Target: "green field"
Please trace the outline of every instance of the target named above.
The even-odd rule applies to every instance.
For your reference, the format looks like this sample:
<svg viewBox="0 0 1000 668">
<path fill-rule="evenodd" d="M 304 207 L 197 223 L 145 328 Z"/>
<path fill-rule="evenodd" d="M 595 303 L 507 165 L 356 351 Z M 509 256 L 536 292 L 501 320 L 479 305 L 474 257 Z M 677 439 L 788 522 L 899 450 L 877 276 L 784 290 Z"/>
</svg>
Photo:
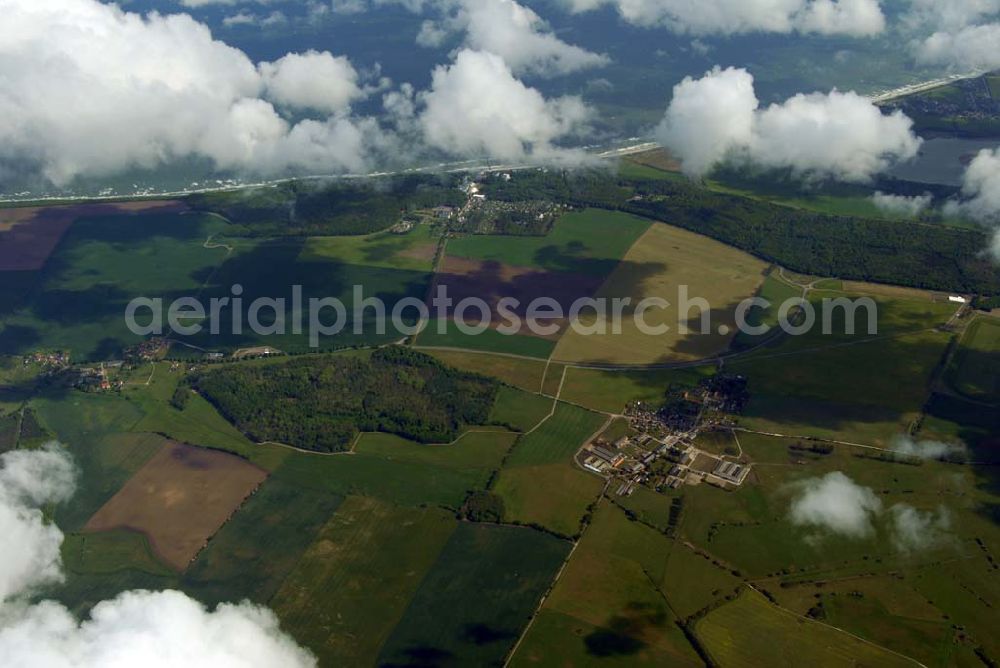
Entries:
<svg viewBox="0 0 1000 668">
<path fill-rule="evenodd" d="M 955 354 L 948 370 L 948 379 L 955 390 L 961 394 L 972 399 L 991 402 L 996 402 L 1000 397 L 1000 320 L 985 318 L 978 318 L 969 325 Z"/>
<path fill-rule="evenodd" d="M 595 513 L 593 522 L 514 657 L 513 665 L 612 665 L 698 666 L 702 663 L 675 623 L 677 618 L 670 610 L 670 598 L 661 588 L 671 550 L 676 549 L 667 538 L 643 525 L 628 521 L 620 510 L 605 502 Z"/>
<path fill-rule="evenodd" d="M 593 502 L 601 490 L 602 480 L 585 472 L 572 462 L 575 452 L 607 422 L 605 417 L 561 402 L 552 417 L 542 422 L 538 428 L 518 441 L 500 473 L 494 491 L 504 498 L 508 520 L 526 524 L 537 524 L 566 536 L 575 535 L 588 506 Z"/>
<path fill-rule="evenodd" d="M 864 642 L 846 633 L 801 617 L 777 607 L 757 592 L 746 591 L 738 599 L 711 612 L 697 623 L 695 632 L 713 658 L 722 665 L 735 667 L 770 666 L 781 664 L 791 657 L 805 665 L 838 666 L 874 665 L 883 666 L 914 666 L 914 661 Z"/>
<path fill-rule="evenodd" d="M 322 665 L 373 665 L 381 647 L 399 621 L 422 581 L 435 563 L 456 527 L 453 515 L 437 508 L 398 508 L 372 498 L 348 497 L 318 534 L 315 541 L 298 561 L 271 602 L 285 629 L 317 655 Z"/>
<path fill-rule="evenodd" d="M 332 262 L 348 265 L 358 265 L 415 271 L 431 271 L 440 233 L 424 223 L 403 234 L 385 232 L 362 236 L 309 237 L 299 257 L 299 262 Z"/>
<path fill-rule="evenodd" d="M 626 214 L 593 209 L 567 214 L 558 220 L 551 233 L 543 237 L 485 236 L 468 236 L 451 240 L 448 245 L 449 256 L 486 261 L 492 261 L 520 267 L 535 267 L 549 271 L 605 275 L 609 274 L 628 250 L 650 225 L 650 221 Z"/>
<path fill-rule="evenodd" d="M 217 218 L 205 215 L 147 215 L 83 218 L 74 223 L 37 277 L 37 282 L 24 308 L 0 324 L 0 352 L 14 354 L 39 349 L 72 350 L 74 360 L 118 358 L 122 346 L 138 343 L 141 339 L 127 330 L 124 315 L 128 301 L 139 296 L 172 298 L 197 295 L 203 283 L 226 258 L 226 250 L 204 248 L 208 236 L 222 234 L 228 226 Z"/>
<path fill-rule="evenodd" d="M 810 435 L 862 443 L 883 444 L 917 417 L 929 394 L 931 382 L 947 349 L 951 334 L 931 328 L 946 321 L 954 309 L 946 304 L 879 297 L 874 299 L 878 309 L 878 329 L 875 335 L 868 334 L 867 319 L 860 310 L 855 335 L 844 334 L 843 311 L 835 311 L 831 334 L 824 335 L 819 326 L 803 336 L 787 336 L 728 363 L 726 370 L 748 376 L 751 400 L 742 420 L 742 425 L 755 429 L 795 435 Z M 834 298 L 842 293 L 818 292 L 812 299 Z"/>
<path fill-rule="evenodd" d="M 628 403 L 637 402 L 662 403 L 667 389 L 673 385 L 693 387 L 714 372 L 712 365 L 682 369 L 611 371 L 570 367 L 567 372 L 560 399 L 598 411 L 613 413 L 621 413 Z"/>
<path fill-rule="evenodd" d="M 435 240 L 428 227 L 420 226 L 409 234 L 327 239 L 285 238 L 271 240 L 239 238 L 244 229 L 217 216 L 200 213 L 78 219 L 36 279 L 25 306 L 0 323 L 0 352 L 14 354 L 41 349 L 71 349 L 75 361 L 120 358 L 122 349 L 142 340 L 127 329 L 124 316 L 127 303 L 135 297 L 161 298 L 165 309 L 174 298 L 199 296 L 207 308 L 210 298 L 232 297 L 232 286 L 241 285 L 245 307 L 258 297 L 284 299 L 285 332 L 264 337 L 252 332 L 244 311 L 241 331 L 234 331 L 231 308 L 223 308 L 219 335 L 202 332 L 184 340 L 210 350 L 267 345 L 284 350 L 309 351 L 308 335 L 293 333 L 292 324 L 306 312 L 293 310 L 291 286 L 302 286 L 305 306 L 312 297 L 337 297 L 346 305 L 350 322 L 343 332 L 320 340 L 323 349 L 400 339 L 399 331 L 378 332 L 374 310 L 365 311 L 360 334 L 354 331 L 354 285 L 363 286 L 363 297 L 379 297 L 390 307 L 405 296 L 423 298 L 430 282 Z M 275 324 L 271 309 L 259 312 L 262 326 Z M 144 308 L 139 319 L 144 324 L 150 318 Z"/>
<path fill-rule="evenodd" d="M 478 334 L 467 334 L 461 331 L 451 322 L 446 322 L 445 334 L 439 333 L 438 320 L 430 320 L 425 329 L 417 336 L 417 348 L 427 348 L 423 352 L 433 353 L 435 348 L 454 349 L 498 353 L 533 358 L 544 361 L 551 355 L 556 345 L 554 340 L 522 334 L 504 335 L 490 328 Z"/>
<path fill-rule="evenodd" d="M 162 563 L 151 549 L 145 536 L 137 532 L 119 530 L 115 531 L 87 534 L 73 534 L 65 538 L 62 548 L 62 558 L 67 569 L 73 573 L 98 574 L 112 574 L 119 571 L 133 569 L 144 571 L 154 575 L 169 576 L 173 574 L 172 570 Z"/>
<path fill-rule="evenodd" d="M 453 445 L 443 446 L 421 445 L 379 435 L 354 454 L 321 455 L 292 452 L 274 472 L 273 477 L 303 488 L 345 495 L 369 495 L 404 506 L 434 504 L 456 509 L 460 507 L 468 491 L 484 489 L 514 435 L 501 432 L 472 432 Z"/>
<path fill-rule="evenodd" d="M 506 425 L 517 431 L 524 432 L 528 431 L 547 418 L 554 408 L 553 399 L 537 394 L 506 387 L 502 387 L 498 394 L 496 402 L 490 415 L 491 423 Z"/>
<path fill-rule="evenodd" d="M 556 405 L 554 414 L 534 431 L 520 439 L 506 466 L 533 466 L 568 462 L 589 437 L 594 436 L 606 419 L 604 416 L 561 402 Z"/>
<path fill-rule="evenodd" d="M 499 665 L 518 638 L 570 549 L 570 544 L 534 530 L 524 528 L 463 523 L 458 526 L 432 568 L 422 581 L 400 621 L 383 647 L 378 659 L 378 665 L 437 665 L 445 662 L 460 665 Z"/>
<path fill-rule="evenodd" d="M 498 428 L 471 429 L 462 434 L 456 441 L 450 444 L 420 444 L 385 433 L 366 433 L 361 435 L 353 451 L 360 456 L 368 456 L 398 463 L 411 463 L 417 465 L 427 465 L 464 472 L 480 476 L 487 475 L 498 466 L 517 438 L 517 434 Z"/>
<path fill-rule="evenodd" d="M 19 413 L 14 412 L 0 416 L 0 453 L 6 452 L 16 448 L 20 431 L 21 418 Z"/>
<path fill-rule="evenodd" d="M 302 488 L 271 477 L 261 487 L 214 537 L 185 575 L 185 587 L 195 593 L 200 600 L 214 602 L 248 599 L 265 604 L 278 590 L 286 577 L 312 542 L 317 533 L 342 502 L 343 497 L 320 490 Z"/>
</svg>

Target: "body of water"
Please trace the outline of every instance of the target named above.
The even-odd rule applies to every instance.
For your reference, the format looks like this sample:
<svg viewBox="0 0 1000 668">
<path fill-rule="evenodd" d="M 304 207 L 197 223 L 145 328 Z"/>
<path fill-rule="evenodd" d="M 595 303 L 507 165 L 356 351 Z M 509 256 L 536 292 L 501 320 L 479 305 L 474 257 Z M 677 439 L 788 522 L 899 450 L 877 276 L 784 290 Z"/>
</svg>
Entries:
<svg viewBox="0 0 1000 668">
<path fill-rule="evenodd" d="M 969 163 L 981 150 L 1000 148 L 1000 138 L 985 139 L 934 138 L 925 141 L 918 157 L 907 163 L 898 165 L 890 171 L 890 175 L 897 178 L 916 182 L 941 185 L 962 186 L 963 176 Z"/>
</svg>

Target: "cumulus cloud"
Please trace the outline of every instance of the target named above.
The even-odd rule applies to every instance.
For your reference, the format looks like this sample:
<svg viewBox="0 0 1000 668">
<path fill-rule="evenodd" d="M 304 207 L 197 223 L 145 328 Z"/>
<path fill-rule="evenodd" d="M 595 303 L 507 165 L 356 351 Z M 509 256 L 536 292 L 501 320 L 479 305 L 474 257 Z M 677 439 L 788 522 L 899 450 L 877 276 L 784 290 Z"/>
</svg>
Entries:
<svg viewBox="0 0 1000 668">
<path fill-rule="evenodd" d="M 957 459 L 964 458 L 967 454 L 967 448 L 962 444 L 947 443 L 933 440 L 919 440 L 907 435 L 898 435 L 892 440 L 891 450 L 898 454 L 925 460 Z"/>
<path fill-rule="evenodd" d="M 962 200 L 949 203 L 945 212 L 952 215 L 964 215 L 994 230 L 994 235 L 991 250 L 995 258 L 1000 262 L 1000 148 L 993 150 L 982 150 L 970 163 L 963 177 Z"/>
<path fill-rule="evenodd" d="M 351 102 L 362 96 L 362 91 L 358 85 L 358 74 L 346 57 L 334 57 L 331 53 L 312 50 L 303 54 L 291 53 L 274 62 L 261 63 L 259 69 L 268 97 L 277 104 L 299 109 L 310 109 L 335 114 L 348 108 Z"/>
<path fill-rule="evenodd" d="M 416 122 L 429 146 L 445 152 L 463 155 L 486 155 L 503 160 L 552 159 L 568 155 L 554 146 L 556 140 L 579 131 L 584 127 L 589 117 L 589 110 L 578 97 L 544 98 L 540 92 L 516 79 L 503 59 L 495 54 L 465 49 L 459 52 L 451 65 L 438 67 L 433 72 L 431 89 L 418 96 L 422 107 Z M 395 108 L 405 108 L 405 104 L 394 97 Z"/>
<path fill-rule="evenodd" d="M 918 28 L 928 26 L 947 31 L 953 31 L 974 24 L 986 17 L 1000 12 L 1000 0 L 909 0 L 910 5 L 904 17 L 904 21 L 912 27 Z"/>
<path fill-rule="evenodd" d="M 945 544 L 950 540 L 951 514 L 943 505 L 933 512 L 922 511 L 904 503 L 894 504 L 884 514 L 882 501 L 872 489 L 858 484 L 841 472 L 832 472 L 822 477 L 800 481 L 791 486 L 796 494 L 791 504 L 790 519 L 795 524 L 854 539 L 870 538 L 876 534 L 875 523 L 881 517 L 887 517 L 887 523 L 880 522 L 896 550 L 907 552 L 925 550 Z M 927 445 L 922 452 L 930 452 L 935 446 Z M 815 540 L 821 536 L 815 535 L 808 540 Z M 919 447 L 913 452 L 921 452 Z"/>
<path fill-rule="evenodd" d="M 40 507 L 45 504 L 63 502 L 71 497 L 75 488 L 75 472 L 71 460 L 59 446 L 52 444 L 39 451 L 13 451 L 0 455 L 0 540 L 4 544 L 0 553 L 0 606 L 13 596 L 59 580 L 62 576 L 60 551 L 63 535 L 58 528 L 46 522 Z"/>
<path fill-rule="evenodd" d="M 878 0 L 703 0 L 699 2 L 688 0 L 561 0 L 569 9 L 576 12 L 588 11 L 604 5 L 614 6 L 624 21 L 641 26 L 663 26 L 679 32 L 697 34 L 731 34 L 755 32 L 836 34 L 862 37 L 876 35 L 884 30 L 886 22 Z"/>
<path fill-rule="evenodd" d="M 63 447 L 52 443 L 39 451 L 11 451 L 0 456 L 0 652 L 4 665 L 26 668 L 95 668 L 109 666 L 167 666 L 266 668 L 277 666 L 304 668 L 317 665 L 314 657 L 282 632 L 272 611 L 246 602 L 238 605 L 223 604 L 211 611 L 181 592 L 132 591 L 95 605 L 87 619 L 77 620 L 65 606 L 49 601 L 33 604 L 24 599 L 40 587 L 62 580 L 60 549 L 64 534 L 43 516 L 41 505 L 68 501 L 75 487 L 75 468 Z"/>
<path fill-rule="evenodd" d="M 951 527 L 951 516 L 947 509 L 942 506 L 938 508 L 936 512 L 923 512 L 907 504 L 896 504 L 889 510 L 892 524 L 892 541 L 897 550 L 905 552 L 919 551 L 928 549 L 942 544 L 948 540 L 948 531 Z"/>
<path fill-rule="evenodd" d="M 680 158 L 686 173 L 695 177 L 702 176 L 718 163 L 728 159 L 745 160 L 766 168 L 788 169 L 805 177 L 830 177 L 848 181 L 867 181 L 895 161 L 910 159 L 917 154 L 921 141 L 912 131 L 912 121 L 899 111 L 887 116 L 866 98 L 852 92 L 844 93 L 835 90 L 827 94 L 797 95 L 784 102 L 761 109 L 755 93 L 753 76 L 743 69 L 717 67 L 698 80 L 688 77 L 674 88 L 674 96 L 656 133 L 658 140 Z"/>
<path fill-rule="evenodd" d="M 0 166 L 33 164 L 51 182 L 62 185 L 79 175 L 104 175 L 135 167 L 151 168 L 188 156 L 208 159 L 221 169 L 268 172 L 294 168 L 354 171 L 367 165 L 366 142 L 337 143 L 343 135 L 370 135 L 375 127 L 347 116 L 345 105 L 356 96 L 357 76 L 346 60 L 315 52 L 256 66 L 244 53 L 213 38 L 208 28 L 186 15 L 135 14 L 96 0 L 6 0 L 0 30 L 0 69 L 5 83 L 0 88 Z M 317 109 L 324 114 L 305 125 L 289 123 L 276 109 L 274 104 Z M 304 70 L 313 71 L 306 83 Z"/>
<path fill-rule="evenodd" d="M 179 591 L 131 591 L 95 605 L 87 619 L 79 622 L 64 606 L 51 602 L 45 602 L 19 610 L 17 615 L 0 625 L 0 651 L 8 664 L 28 668 L 94 668 L 113 665 L 162 667 L 183 666 L 197 667 L 270 668 L 277 666 L 296 668 L 316 665 L 316 659 L 283 633 L 274 614 L 265 608 L 246 603 L 238 605 L 221 604 L 212 612 Z"/>
<path fill-rule="evenodd" d="M 791 504 L 790 519 L 796 525 L 822 529 L 850 538 L 863 538 L 874 534 L 873 518 L 882 511 L 882 502 L 871 489 L 857 484 L 841 472 L 831 472 L 823 477 L 799 481 L 795 486 L 797 494 Z"/>
<path fill-rule="evenodd" d="M 1000 67 L 1000 23 L 987 24 L 968 26 L 953 32 L 938 31 L 917 44 L 916 53 L 918 61 L 927 64 L 949 65 L 963 70 L 974 69 L 994 69 Z"/>
<path fill-rule="evenodd" d="M 685 172 L 694 176 L 703 176 L 738 147 L 750 145 L 753 140 L 755 114 L 759 105 L 755 93 L 753 76 L 744 69 L 729 68 L 724 70 L 717 67 L 700 80 L 687 77 L 674 88 L 673 98 L 657 131 L 657 139 L 682 160 Z"/>
<path fill-rule="evenodd" d="M 560 75 L 584 69 L 606 65 L 610 61 L 607 57 L 564 42 L 550 32 L 546 23 L 531 9 L 511 0 L 442 0 L 441 5 L 449 15 L 440 22 L 424 21 L 417 42 L 429 46 L 439 46 L 451 34 L 464 32 L 464 45 L 471 49 L 493 53 L 501 57 L 515 73 L 548 76 Z"/>
<path fill-rule="evenodd" d="M 917 216 L 931 206 L 934 197 L 929 192 L 919 196 L 902 196 L 878 191 L 872 197 L 873 202 L 878 209 L 886 213 L 913 217 Z"/>
</svg>

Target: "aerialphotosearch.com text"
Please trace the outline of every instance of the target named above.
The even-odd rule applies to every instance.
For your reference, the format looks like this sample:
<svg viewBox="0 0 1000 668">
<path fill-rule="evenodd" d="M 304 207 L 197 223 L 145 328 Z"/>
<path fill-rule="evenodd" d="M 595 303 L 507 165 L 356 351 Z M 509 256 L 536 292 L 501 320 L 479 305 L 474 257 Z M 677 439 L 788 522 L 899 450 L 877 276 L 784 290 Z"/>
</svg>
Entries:
<svg viewBox="0 0 1000 668">
<path fill-rule="evenodd" d="M 730 335 L 731 325 L 712 323 L 713 306 L 704 298 L 691 295 L 687 285 L 679 285 L 673 301 L 660 296 L 635 299 L 628 297 L 583 297 L 570 301 L 541 296 L 525 301 L 510 296 L 488 300 L 477 297 L 451 298 L 447 285 L 438 285 L 428 301 L 409 296 L 388 302 L 377 296 L 366 296 L 363 285 L 354 285 L 349 303 L 337 297 L 306 297 L 300 284 L 291 287 L 287 296 L 245 298 L 242 285 L 232 285 L 229 295 L 208 298 L 184 297 L 168 301 L 157 297 L 138 297 L 129 302 L 124 315 L 128 329 L 137 336 L 195 335 L 242 335 L 248 332 L 261 336 L 307 335 L 311 348 L 322 348 L 324 340 L 342 333 L 414 336 L 430 325 L 444 335 L 450 326 L 471 337 L 491 330 L 506 336 L 525 334 L 551 337 L 567 327 L 584 336 L 619 335 L 630 324 L 643 335 L 661 336 L 673 331 L 683 335 Z M 825 298 L 817 304 L 802 298 L 792 298 L 777 304 L 758 296 L 741 301 L 732 312 L 736 332 L 760 337 L 776 326 L 788 335 L 800 335 L 820 329 L 823 334 L 856 334 L 857 323 L 863 322 L 868 335 L 877 335 L 877 303 L 870 298 Z M 773 313 L 774 326 L 761 323 L 761 312 Z"/>
</svg>

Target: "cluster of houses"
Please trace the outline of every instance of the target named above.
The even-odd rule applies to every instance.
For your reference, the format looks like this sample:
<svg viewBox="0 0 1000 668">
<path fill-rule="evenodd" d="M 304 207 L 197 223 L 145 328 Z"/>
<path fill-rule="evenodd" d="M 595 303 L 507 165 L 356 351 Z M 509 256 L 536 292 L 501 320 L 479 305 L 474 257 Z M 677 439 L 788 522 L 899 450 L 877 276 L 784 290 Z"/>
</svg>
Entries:
<svg viewBox="0 0 1000 668">
<path fill-rule="evenodd" d="M 617 495 L 624 496 L 631 494 L 637 486 L 643 485 L 658 491 L 677 489 L 684 485 L 705 483 L 726 489 L 738 487 L 744 483 L 752 468 L 748 463 L 700 449 L 694 443 L 699 433 L 695 431 L 658 435 L 645 433 L 634 438 L 624 437 L 612 444 L 599 439 L 586 446 L 579 455 L 579 463 L 587 470 L 618 482 Z"/>
<path fill-rule="evenodd" d="M 720 374 L 703 382 L 696 388 L 679 390 L 669 395 L 666 404 L 659 406 L 637 402 L 630 405 L 625 413 L 632 434 L 611 443 L 599 438 L 583 448 L 578 456 L 578 462 L 582 467 L 617 483 L 617 495 L 628 496 L 639 485 L 662 491 L 703 483 L 726 489 L 734 489 L 745 482 L 752 468 L 751 464 L 740 458 L 708 451 L 698 445 L 701 433 L 729 429 L 748 399 L 745 377 Z"/>
<path fill-rule="evenodd" d="M 95 367 L 83 367 L 76 369 L 76 377 L 73 386 L 85 391 L 102 391 L 121 390 L 125 382 L 119 378 L 112 378 L 112 373 L 121 370 L 124 365 L 124 361 L 111 361 L 102 363 Z"/>
<path fill-rule="evenodd" d="M 23 360 L 23 365 L 28 366 L 32 364 L 37 364 L 51 368 L 64 368 L 70 365 L 70 353 L 59 351 L 57 352 L 35 352 L 27 356 Z"/>
</svg>

